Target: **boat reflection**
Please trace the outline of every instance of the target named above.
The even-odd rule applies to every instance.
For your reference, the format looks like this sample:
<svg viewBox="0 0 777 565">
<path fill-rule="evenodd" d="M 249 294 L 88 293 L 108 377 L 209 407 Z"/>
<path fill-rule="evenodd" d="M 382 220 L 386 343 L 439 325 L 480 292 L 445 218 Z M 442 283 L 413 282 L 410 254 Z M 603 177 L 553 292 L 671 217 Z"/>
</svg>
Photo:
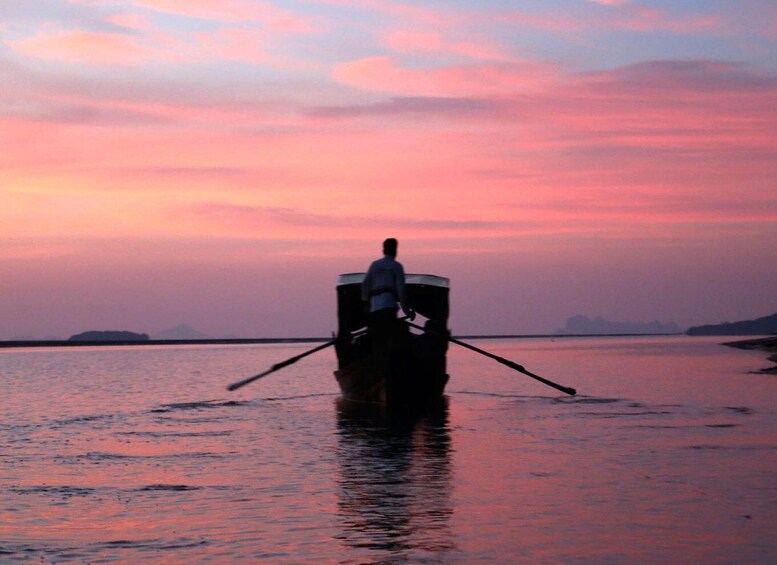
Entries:
<svg viewBox="0 0 777 565">
<path fill-rule="evenodd" d="M 389 419 L 380 411 L 368 405 L 339 400 L 337 405 L 339 440 L 338 517 L 342 532 L 339 536 L 349 553 L 349 562 L 383 562 L 428 553 L 430 558 L 452 551 L 454 547 L 449 521 L 453 512 L 451 500 L 451 442 L 448 424 L 447 396 L 421 414 L 411 419 Z"/>
</svg>

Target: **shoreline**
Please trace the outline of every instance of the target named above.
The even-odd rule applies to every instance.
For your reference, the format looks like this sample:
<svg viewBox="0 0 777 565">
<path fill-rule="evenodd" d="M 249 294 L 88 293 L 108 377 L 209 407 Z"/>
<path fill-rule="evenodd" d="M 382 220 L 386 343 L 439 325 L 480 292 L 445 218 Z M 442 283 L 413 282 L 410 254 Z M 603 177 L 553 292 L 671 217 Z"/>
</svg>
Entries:
<svg viewBox="0 0 777 565">
<path fill-rule="evenodd" d="M 334 337 L 305 337 L 301 338 L 253 338 L 177 339 L 157 340 L 153 339 L 145 340 L 82 340 L 77 341 L 61 340 L 0 340 L 0 349 L 21 348 L 52 347 L 148 346 L 191 345 L 235 345 L 285 343 L 318 343 L 330 341 Z M 616 337 L 657 337 L 680 336 L 685 334 L 671 334 L 613 333 L 609 334 L 517 334 L 473 335 L 451 336 L 457 339 L 468 340 L 499 339 L 549 339 Z"/>
<path fill-rule="evenodd" d="M 774 366 L 765 368 L 758 371 L 753 371 L 753 373 L 760 374 L 768 374 L 777 375 L 777 335 L 771 337 L 767 337 L 752 339 L 741 340 L 730 342 L 725 342 L 721 345 L 746 350 L 754 350 L 763 351 L 770 354 L 767 359 L 775 364 Z"/>
<path fill-rule="evenodd" d="M 227 338 L 223 339 L 183 339 L 161 340 L 89 340 L 79 341 L 55 340 L 0 341 L 0 349 L 7 348 L 66 347 L 139 346 L 202 345 L 232 345 L 255 344 L 284 343 L 310 343 L 327 341 L 332 338 Z"/>
</svg>

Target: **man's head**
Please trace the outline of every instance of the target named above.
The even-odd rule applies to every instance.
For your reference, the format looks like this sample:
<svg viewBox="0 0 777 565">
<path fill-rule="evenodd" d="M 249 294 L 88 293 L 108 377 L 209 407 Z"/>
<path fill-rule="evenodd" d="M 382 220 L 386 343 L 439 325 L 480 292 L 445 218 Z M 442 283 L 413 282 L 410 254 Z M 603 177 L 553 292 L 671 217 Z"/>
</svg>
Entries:
<svg viewBox="0 0 777 565">
<path fill-rule="evenodd" d="M 396 257 L 397 253 L 398 241 L 394 238 L 389 238 L 383 241 L 383 251 L 384 255 L 387 255 L 392 257 Z"/>
</svg>

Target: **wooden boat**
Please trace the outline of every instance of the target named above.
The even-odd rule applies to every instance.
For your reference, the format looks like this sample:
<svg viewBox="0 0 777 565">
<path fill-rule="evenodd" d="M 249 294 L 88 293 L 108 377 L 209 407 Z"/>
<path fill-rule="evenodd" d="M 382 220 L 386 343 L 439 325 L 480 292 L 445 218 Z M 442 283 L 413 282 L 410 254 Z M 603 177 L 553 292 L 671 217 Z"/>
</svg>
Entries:
<svg viewBox="0 0 777 565">
<path fill-rule="evenodd" d="M 446 356 L 449 343 L 453 343 L 485 356 L 569 395 L 575 395 L 577 391 L 534 374 L 517 363 L 451 337 L 447 324 L 449 309 L 449 279 L 432 275 L 406 274 L 407 299 L 411 308 L 427 319 L 423 326 L 401 319 L 395 320 L 394 328 L 387 332 L 385 327 L 377 335 L 368 328 L 368 315 L 361 301 L 361 285 L 366 273 L 340 274 L 337 286 L 338 314 L 338 333 L 336 337 L 309 350 L 273 365 L 270 369 L 227 386 L 227 390 L 233 391 L 335 344 L 339 368 L 334 372 L 345 401 L 364 402 L 401 410 L 395 414 L 419 414 L 415 409 L 428 407 L 443 400 L 442 394 L 449 377 L 446 372 Z M 417 333 L 410 333 L 411 326 Z"/>
<path fill-rule="evenodd" d="M 345 400 L 379 403 L 393 409 L 411 410 L 422 408 L 431 402 L 440 400 L 449 377 L 446 372 L 446 355 L 448 347 L 449 279 L 432 275 L 406 274 L 406 287 L 409 306 L 427 319 L 422 332 L 412 332 L 407 324 L 398 319 L 394 330 L 387 339 L 378 340 L 369 330 L 367 313 L 361 300 L 361 285 L 365 273 L 340 274 L 337 285 L 338 331 L 335 343 L 338 365 L 335 375 Z"/>
</svg>

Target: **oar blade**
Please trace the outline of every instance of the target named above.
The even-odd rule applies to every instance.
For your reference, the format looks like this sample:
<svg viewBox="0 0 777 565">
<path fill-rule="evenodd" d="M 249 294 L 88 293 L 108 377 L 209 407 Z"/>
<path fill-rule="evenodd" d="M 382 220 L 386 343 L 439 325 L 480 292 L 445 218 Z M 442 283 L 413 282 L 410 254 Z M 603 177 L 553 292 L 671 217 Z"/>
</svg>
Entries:
<svg viewBox="0 0 777 565">
<path fill-rule="evenodd" d="M 236 390 L 269 374 L 276 369 L 272 368 L 264 372 L 242 380 L 231 384 L 226 387 L 228 391 L 232 391 Z"/>
<path fill-rule="evenodd" d="M 456 344 L 490 358 L 521 373 L 558 390 L 572 396 L 576 395 L 576 390 L 545 379 L 528 371 L 522 366 L 509 360 L 454 338 L 449 335 L 446 335 L 447 340 L 452 343 Z M 425 331 L 430 331 L 425 328 L 407 321 L 404 321 L 408 326 Z M 431 331 L 432 334 L 437 332 Z"/>
</svg>

